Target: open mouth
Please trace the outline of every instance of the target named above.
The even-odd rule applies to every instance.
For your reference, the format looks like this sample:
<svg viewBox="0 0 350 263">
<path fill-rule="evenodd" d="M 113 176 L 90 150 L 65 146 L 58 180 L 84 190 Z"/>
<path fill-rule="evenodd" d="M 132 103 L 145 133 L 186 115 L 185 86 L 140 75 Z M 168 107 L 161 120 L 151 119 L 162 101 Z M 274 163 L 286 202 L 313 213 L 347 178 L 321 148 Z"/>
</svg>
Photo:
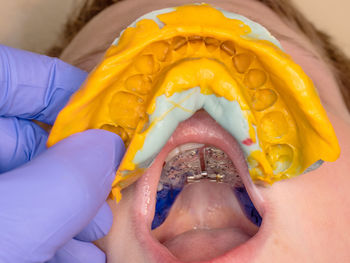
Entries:
<svg viewBox="0 0 350 263">
<path fill-rule="evenodd" d="M 248 249 L 262 238 L 256 239 L 265 211 L 265 204 L 249 175 L 247 164 L 241 149 L 235 138 L 224 129 L 204 111 L 200 110 L 190 118 L 180 124 L 154 160 L 151 166 L 137 183 L 137 196 L 135 200 L 134 219 L 139 241 L 143 244 L 151 262 L 224 262 L 225 258 L 235 260 L 253 256 L 254 252 Z"/>
<path fill-rule="evenodd" d="M 48 139 L 48 147 L 75 133 L 90 129 L 104 129 L 118 134 L 128 147 L 112 186 L 111 198 L 120 200 L 122 190 L 136 181 L 137 195 L 134 201 L 133 223 L 139 240 L 151 262 L 250 262 L 268 235 L 263 231 L 268 210 L 254 183 L 261 182 L 269 184 L 296 176 L 318 167 L 324 161 L 333 161 L 338 158 L 340 149 L 334 132 L 311 81 L 302 70 L 281 48 L 277 40 L 262 26 L 239 15 L 223 11 L 204 4 L 186 6 L 155 11 L 139 19 L 124 31 L 107 52 L 103 61 L 90 75 L 83 88 L 78 91 L 59 115 Z"/>
</svg>

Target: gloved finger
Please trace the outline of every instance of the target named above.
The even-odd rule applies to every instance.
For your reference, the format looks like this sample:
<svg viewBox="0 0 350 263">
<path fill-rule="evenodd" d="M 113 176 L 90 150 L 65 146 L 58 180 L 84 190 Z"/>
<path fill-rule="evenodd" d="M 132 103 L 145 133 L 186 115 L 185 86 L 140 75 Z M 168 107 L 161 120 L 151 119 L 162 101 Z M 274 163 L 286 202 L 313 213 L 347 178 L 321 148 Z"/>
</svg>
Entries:
<svg viewBox="0 0 350 263">
<path fill-rule="evenodd" d="M 111 210 L 108 204 L 105 202 L 97 214 L 87 227 L 84 228 L 75 238 L 75 239 L 88 242 L 96 241 L 96 240 L 101 238 L 105 236 L 109 231 L 112 225 L 113 219 L 113 215 Z"/>
<path fill-rule="evenodd" d="M 40 153 L 46 149 L 46 143 L 48 135 L 47 132 L 33 122 L 29 120 L 20 119 L 15 117 L 0 117 L 0 173 L 3 173 L 13 169 L 27 162 L 35 157 Z"/>
<path fill-rule="evenodd" d="M 41 55 L 0 45 L 0 111 L 0 116 L 9 117 L 18 117 L 28 119 L 36 119 L 52 125 L 58 113 L 67 102 L 69 98 L 80 86 L 87 76 L 87 73 L 57 59 Z"/>
<path fill-rule="evenodd" d="M 75 240 L 73 239 L 56 252 L 55 256 L 50 260 L 46 263 L 106 263 L 106 256 L 101 250 L 91 243 Z"/>
<path fill-rule="evenodd" d="M 42 262 L 52 257 L 55 251 L 83 230 L 97 213 L 109 194 L 116 170 L 124 152 L 124 145 L 120 137 L 113 133 L 101 130 L 90 130 L 82 133 L 73 135 L 49 148 L 32 161 L 14 170 L 0 175 L 0 263 L 2 258 L 6 257 L 5 262 L 15 262 L 12 258 L 24 257 L 22 262 L 28 262 L 28 255 L 33 255 L 32 262 Z"/>
</svg>

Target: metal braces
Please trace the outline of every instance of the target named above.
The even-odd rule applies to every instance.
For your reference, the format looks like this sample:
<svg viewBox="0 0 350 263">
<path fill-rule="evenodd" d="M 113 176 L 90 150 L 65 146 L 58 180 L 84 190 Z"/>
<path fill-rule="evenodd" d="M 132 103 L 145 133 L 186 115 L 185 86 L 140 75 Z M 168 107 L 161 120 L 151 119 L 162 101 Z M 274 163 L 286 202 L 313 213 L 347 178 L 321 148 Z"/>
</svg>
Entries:
<svg viewBox="0 0 350 263">
<path fill-rule="evenodd" d="M 212 146 L 203 146 L 203 147 L 190 150 L 177 155 L 165 163 L 160 180 L 160 184 L 165 185 L 170 185 L 176 188 L 182 187 L 186 182 L 187 184 L 199 182 L 202 180 L 206 180 L 219 183 L 228 183 L 232 185 L 241 185 L 242 183 L 237 171 L 232 162 L 222 150 Z"/>
<path fill-rule="evenodd" d="M 223 182 L 223 180 L 225 176 L 224 174 L 214 173 L 212 173 L 208 174 L 207 169 L 208 162 L 205 150 L 206 148 L 207 147 L 203 147 L 199 149 L 199 152 L 198 157 L 200 163 L 201 173 L 197 175 L 189 176 L 187 176 L 186 181 L 187 183 L 191 183 L 198 182 L 201 180 L 205 179 L 214 182 Z"/>
<path fill-rule="evenodd" d="M 186 181 L 188 183 L 193 183 L 198 182 L 203 179 L 206 179 L 213 182 L 223 182 L 224 176 L 225 175 L 217 174 L 213 174 L 207 175 L 209 174 L 205 171 L 202 171 L 200 175 L 196 176 L 187 176 Z"/>
</svg>

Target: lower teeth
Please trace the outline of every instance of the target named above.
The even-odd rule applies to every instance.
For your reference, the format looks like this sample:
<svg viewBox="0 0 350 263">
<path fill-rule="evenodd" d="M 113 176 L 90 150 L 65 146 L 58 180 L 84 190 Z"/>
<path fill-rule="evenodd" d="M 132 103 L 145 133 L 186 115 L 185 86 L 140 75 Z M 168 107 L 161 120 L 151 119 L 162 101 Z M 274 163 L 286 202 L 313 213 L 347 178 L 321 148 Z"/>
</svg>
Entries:
<svg viewBox="0 0 350 263">
<path fill-rule="evenodd" d="M 203 147 L 187 150 L 179 153 L 165 162 L 160 179 L 157 192 L 156 209 L 155 216 L 152 225 L 152 229 L 156 228 L 164 222 L 177 196 L 181 191 L 185 184 L 198 182 L 201 180 L 207 180 L 219 183 L 226 183 L 230 185 L 238 198 L 245 213 L 252 222 L 259 226 L 261 223 L 261 218 L 248 196 L 243 183 L 239 175 L 235 166 L 225 152 L 213 146 L 203 146 Z"/>
</svg>

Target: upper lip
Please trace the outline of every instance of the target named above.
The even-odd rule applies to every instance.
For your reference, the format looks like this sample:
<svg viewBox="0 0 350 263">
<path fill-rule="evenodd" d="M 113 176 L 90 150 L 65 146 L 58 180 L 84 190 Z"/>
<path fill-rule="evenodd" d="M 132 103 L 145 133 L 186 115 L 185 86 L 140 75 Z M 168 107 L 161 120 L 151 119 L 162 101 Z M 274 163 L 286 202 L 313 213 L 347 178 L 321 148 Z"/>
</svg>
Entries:
<svg viewBox="0 0 350 263">
<path fill-rule="evenodd" d="M 136 183 L 136 196 L 132 213 L 135 230 L 138 234 L 136 237 L 145 249 L 145 252 L 151 260 L 151 262 L 182 262 L 177 259 L 162 245 L 151 236 L 150 229 L 154 214 L 157 188 L 164 160 L 170 151 L 179 145 L 192 142 L 197 143 L 209 144 L 222 149 L 230 157 L 238 171 L 253 202 L 262 217 L 264 217 L 266 206 L 257 189 L 250 177 L 244 156 L 236 140 L 225 130 L 220 126 L 204 111 L 199 111 L 190 118 L 179 125 L 166 144 L 157 156 L 157 160 Z M 213 263 L 232 262 L 252 262 L 254 254 L 264 240 L 264 221 L 257 234 L 251 238 L 251 239 L 218 258 L 208 261 Z"/>
</svg>

